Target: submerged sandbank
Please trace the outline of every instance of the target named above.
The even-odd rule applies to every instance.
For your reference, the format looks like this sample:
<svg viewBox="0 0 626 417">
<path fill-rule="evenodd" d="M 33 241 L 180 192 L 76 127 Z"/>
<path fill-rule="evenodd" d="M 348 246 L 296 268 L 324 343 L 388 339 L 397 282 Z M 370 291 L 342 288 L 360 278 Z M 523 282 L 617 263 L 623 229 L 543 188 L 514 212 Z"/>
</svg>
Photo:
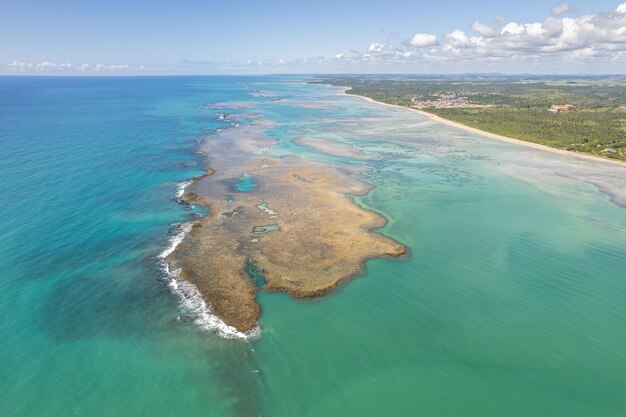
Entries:
<svg viewBox="0 0 626 417">
<path fill-rule="evenodd" d="M 372 153 L 368 153 L 350 144 L 328 139 L 310 136 L 305 136 L 294 139 L 292 142 L 296 144 L 307 148 L 313 151 L 333 156 L 346 157 L 361 160 L 373 160 L 380 159 L 380 155 Z"/>
</svg>

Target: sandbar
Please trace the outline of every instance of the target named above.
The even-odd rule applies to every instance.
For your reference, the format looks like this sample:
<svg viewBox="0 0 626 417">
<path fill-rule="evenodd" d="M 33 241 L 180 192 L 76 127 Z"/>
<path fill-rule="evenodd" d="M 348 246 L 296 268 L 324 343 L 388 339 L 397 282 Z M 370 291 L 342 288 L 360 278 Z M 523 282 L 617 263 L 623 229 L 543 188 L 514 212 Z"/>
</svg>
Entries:
<svg viewBox="0 0 626 417">
<path fill-rule="evenodd" d="M 373 160 L 380 159 L 380 155 L 365 152 L 354 146 L 346 143 L 336 141 L 322 138 L 309 136 L 305 136 L 294 139 L 292 142 L 296 144 L 307 148 L 313 151 L 333 156 L 346 157 L 361 160 Z"/>
</svg>

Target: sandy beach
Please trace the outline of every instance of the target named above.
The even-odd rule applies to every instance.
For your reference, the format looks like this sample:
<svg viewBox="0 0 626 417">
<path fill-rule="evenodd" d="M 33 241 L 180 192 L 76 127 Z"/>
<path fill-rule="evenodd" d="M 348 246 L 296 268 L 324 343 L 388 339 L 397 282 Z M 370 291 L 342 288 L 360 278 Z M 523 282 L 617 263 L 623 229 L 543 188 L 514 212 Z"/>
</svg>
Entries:
<svg viewBox="0 0 626 417">
<path fill-rule="evenodd" d="M 486 137 L 519 145 L 579 159 L 590 160 L 609 163 L 621 166 L 626 166 L 624 162 L 571 151 L 553 148 L 545 145 L 525 141 L 492 133 L 488 132 L 445 119 L 433 114 L 421 110 L 408 107 L 390 104 L 378 101 L 364 96 L 353 94 L 347 94 L 348 87 L 340 93 L 347 96 L 358 97 L 369 102 L 385 106 L 407 110 L 415 112 L 427 117 L 433 121 Z"/>
</svg>

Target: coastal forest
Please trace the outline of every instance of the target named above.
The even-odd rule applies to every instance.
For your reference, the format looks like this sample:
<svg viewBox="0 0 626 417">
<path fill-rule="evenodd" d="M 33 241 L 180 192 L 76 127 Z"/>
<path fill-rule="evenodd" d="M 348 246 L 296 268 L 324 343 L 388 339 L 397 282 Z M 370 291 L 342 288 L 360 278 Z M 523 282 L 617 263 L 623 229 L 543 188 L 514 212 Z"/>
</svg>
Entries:
<svg viewBox="0 0 626 417">
<path fill-rule="evenodd" d="M 340 86 L 350 86 L 346 93 L 368 97 L 386 103 L 419 109 L 462 124 L 488 132 L 565 150 L 584 153 L 611 159 L 626 160 L 626 77 L 620 76 L 575 77 L 559 76 L 507 76 L 495 75 L 431 76 L 349 75 L 328 77 L 315 81 Z"/>
</svg>

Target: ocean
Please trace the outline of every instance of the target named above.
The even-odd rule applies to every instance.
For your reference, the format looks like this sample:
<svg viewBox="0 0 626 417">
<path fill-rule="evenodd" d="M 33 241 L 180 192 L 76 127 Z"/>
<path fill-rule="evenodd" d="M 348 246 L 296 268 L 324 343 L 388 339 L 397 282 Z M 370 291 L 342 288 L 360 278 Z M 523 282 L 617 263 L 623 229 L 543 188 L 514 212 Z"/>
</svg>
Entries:
<svg viewBox="0 0 626 417">
<path fill-rule="evenodd" d="M 296 76 L 208 77 L 0 77 L 0 196 L 0 268 L 0 415 L 4 417 L 115 416 L 301 416 L 478 416 L 485 417 L 622 416 L 626 414 L 626 211 L 602 184 L 626 185 L 626 168 L 601 162 L 585 161 L 489 139 L 434 122 L 413 112 L 376 105 Z M 366 274 L 347 283 L 325 298 L 298 301 L 283 294 L 258 293 L 262 311 L 259 334 L 248 339 L 229 334 L 199 301 L 184 297 L 161 258 L 179 240 L 192 220 L 206 214 L 202 208 L 181 205 L 177 199 L 186 181 L 203 173 L 206 164 L 198 146 L 218 130 L 239 128 L 227 115 L 249 111 L 277 124 L 264 133 L 281 140 L 272 153 L 334 163 L 370 165 L 373 191 L 355 200 L 390 220 L 381 232 L 408 246 L 411 255 L 402 260 L 368 260 Z M 290 142 L 301 134 L 341 141 L 382 156 L 379 160 L 359 161 L 317 153 Z"/>
</svg>

